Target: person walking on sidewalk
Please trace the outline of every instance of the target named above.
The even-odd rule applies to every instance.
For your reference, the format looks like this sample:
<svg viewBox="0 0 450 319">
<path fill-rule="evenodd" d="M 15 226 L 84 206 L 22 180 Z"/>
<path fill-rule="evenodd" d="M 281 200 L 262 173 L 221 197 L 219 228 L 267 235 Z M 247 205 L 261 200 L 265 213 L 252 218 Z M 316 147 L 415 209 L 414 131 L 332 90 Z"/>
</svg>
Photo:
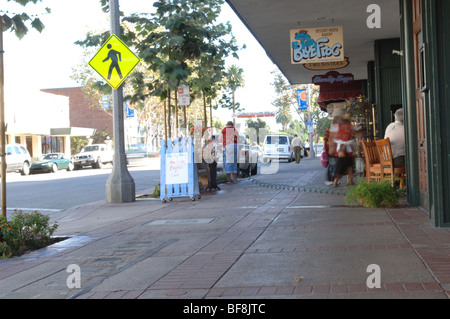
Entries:
<svg viewBox="0 0 450 319">
<path fill-rule="evenodd" d="M 301 139 L 295 133 L 294 138 L 293 140 L 292 138 L 291 145 L 293 146 L 294 150 L 295 160 L 297 164 L 299 164 L 301 159 L 301 152 L 303 148 L 303 145 Z"/>
<path fill-rule="evenodd" d="M 235 129 L 232 121 L 228 121 L 226 125 L 221 132 L 219 139 L 223 144 L 223 163 L 225 172 L 227 176 L 227 183 L 232 182 L 237 184 L 237 156 L 238 142 L 239 132 Z"/>
<path fill-rule="evenodd" d="M 335 118 L 335 122 L 330 129 L 330 136 L 332 139 L 332 153 L 337 153 L 337 157 L 336 170 L 333 185 L 333 187 L 337 187 L 341 176 L 347 175 L 347 185 L 353 185 L 353 154 L 354 134 L 349 115 L 347 113 L 342 116 L 338 116 Z"/>
</svg>

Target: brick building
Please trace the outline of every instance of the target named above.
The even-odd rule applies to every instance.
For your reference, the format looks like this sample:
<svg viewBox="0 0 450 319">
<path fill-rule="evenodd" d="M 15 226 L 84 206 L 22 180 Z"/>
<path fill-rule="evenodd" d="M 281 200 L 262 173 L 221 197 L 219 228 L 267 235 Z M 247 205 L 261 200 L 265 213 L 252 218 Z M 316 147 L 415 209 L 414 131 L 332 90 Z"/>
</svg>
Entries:
<svg viewBox="0 0 450 319">
<path fill-rule="evenodd" d="M 106 130 L 111 137 L 113 133 L 113 119 L 112 115 L 98 108 L 91 108 L 90 105 L 89 100 L 83 92 L 83 87 L 74 87 L 70 88 L 41 89 L 42 92 L 69 97 L 69 122 L 71 127 L 83 127 L 92 128 L 98 131 Z"/>
</svg>

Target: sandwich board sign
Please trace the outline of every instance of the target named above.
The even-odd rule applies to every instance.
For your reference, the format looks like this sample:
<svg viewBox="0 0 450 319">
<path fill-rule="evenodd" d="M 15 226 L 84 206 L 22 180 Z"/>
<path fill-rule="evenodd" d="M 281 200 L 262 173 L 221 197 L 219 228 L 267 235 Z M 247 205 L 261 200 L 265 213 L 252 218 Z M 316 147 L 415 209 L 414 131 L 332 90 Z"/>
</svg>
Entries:
<svg viewBox="0 0 450 319">
<path fill-rule="evenodd" d="M 89 64 L 114 90 L 117 90 L 140 61 L 140 58 L 135 53 L 131 51 L 127 45 L 120 40 L 120 38 L 113 34 L 108 39 L 90 61 Z"/>
</svg>

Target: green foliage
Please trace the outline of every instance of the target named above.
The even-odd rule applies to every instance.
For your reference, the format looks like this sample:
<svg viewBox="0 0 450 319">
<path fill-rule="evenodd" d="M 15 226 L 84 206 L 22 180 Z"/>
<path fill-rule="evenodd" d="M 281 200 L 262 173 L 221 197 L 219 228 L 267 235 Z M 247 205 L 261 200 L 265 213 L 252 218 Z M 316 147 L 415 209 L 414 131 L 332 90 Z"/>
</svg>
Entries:
<svg viewBox="0 0 450 319">
<path fill-rule="evenodd" d="M 152 195 L 155 198 L 159 198 L 160 196 L 160 183 L 159 183 L 155 185 Z"/>
<path fill-rule="evenodd" d="M 365 207 L 370 208 L 382 207 L 386 207 L 390 208 L 398 206 L 399 199 L 401 195 L 400 191 L 392 186 L 388 180 L 383 180 L 379 182 L 368 183 L 362 179 L 358 181 L 357 185 L 350 190 L 347 194 L 345 199 L 347 204 L 358 203 L 356 204 L 361 204 Z"/>
<path fill-rule="evenodd" d="M 225 173 L 221 173 L 218 177 L 219 181 L 221 182 L 225 182 L 227 179 L 227 175 Z"/>
<path fill-rule="evenodd" d="M 71 153 L 72 155 L 76 154 L 80 152 L 82 148 L 88 144 L 88 140 L 86 138 L 82 137 L 72 137 L 74 136 L 70 137 L 71 145 Z"/>
<path fill-rule="evenodd" d="M 249 134 L 249 129 L 253 128 L 256 132 L 256 141 L 250 141 L 259 144 L 263 142 L 266 135 L 270 132 L 270 128 L 267 125 L 267 123 L 259 118 L 258 117 L 256 121 L 248 120 L 247 123 L 248 128 L 247 128 L 245 133 L 248 138 L 252 139 Z"/>
<path fill-rule="evenodd" d="M 5 217 L 0 217 L 0 257 L 4 258 L 8 258 L 16 255 L 20 255 L 29 250 L 42 248 L 51 243 L 53 234 L 56 230 L 58 226 L 57 224 L 49 225 L 49 217 L 37 212 L 26 213 L 21 211 L 15 211 L 8 222 Z"/>
<path fill-rule="evenodd" d="M 175 90 L 181 85 L 189 85 L 191 94 L 191 102 L 199 98 L 203 99 L 204 123 L 207 125 L 206 106 L 214 107 L 212 102 L 223 88 L 225 81 L 225 59 L 229 56 L 238 57 L 236 52 L 240 49 L 236 44 L 236 40 L 232 34 L 230 23 L 216 23 L 216 19 L 219 17 L 224 0 L 157 0 L 152 3 L 155 11 L 151 13 L 135 13 L 122 19 L 122 34 L 121 39 L 141 58 L 141 68 L 132 73 L 128 82 L 133 89 L 125 99 L 144 102 L 151 97 L 157 97 L 162 101 L 169 99 L 169 105 L 173 105 L 170 101 L 170 92 Z M 75 42 L 86 47 L 98 46 L 103 43 L 109 34 L 88 34 L 85 40 Z M 109 11 L 108 0 L 100 0 L 102 8 L 105 12 Z M 170 112 L 167 116 L 170 122 Z M 99 85 L 97 89 L 102 89 Z"/>
<path fill-rule="evenodd" d="M 24 37 L 28 32 L 28 28 L 26 25 L 26 23 L 30 22 L 32 28 L 33 28 L 39 32 L 42 32 L 44 28 L 44 24 L 42 22 L 39 17 L 25 13 L 6 13 L 0 17 L 2 19 L 3 27 L 1 31 L 5 31 L 9 30 L 15 32 L 16 36 L 20 39 Z M 30 3 L 37 4 L 35 3 L 40 2 L 43 0 L 7 0 L 12 1 L 24 6 Z M 45 14 L 48 14 L 52 11 L 48 8 L 45 8 Z"/>
</svg>

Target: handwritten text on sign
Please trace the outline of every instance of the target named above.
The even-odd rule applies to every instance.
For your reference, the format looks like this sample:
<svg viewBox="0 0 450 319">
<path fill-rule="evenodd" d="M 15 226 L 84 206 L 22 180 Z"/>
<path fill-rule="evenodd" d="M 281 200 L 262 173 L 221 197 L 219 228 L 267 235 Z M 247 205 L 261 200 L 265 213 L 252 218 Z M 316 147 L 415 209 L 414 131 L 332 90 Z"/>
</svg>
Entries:
<svg viewBox="0 0 450 319">
<path fill-rule="evenodd" d="M 166 155 L 166 184 L 188 184 L 188 153 L 171 153 Z"/>
</svg>

